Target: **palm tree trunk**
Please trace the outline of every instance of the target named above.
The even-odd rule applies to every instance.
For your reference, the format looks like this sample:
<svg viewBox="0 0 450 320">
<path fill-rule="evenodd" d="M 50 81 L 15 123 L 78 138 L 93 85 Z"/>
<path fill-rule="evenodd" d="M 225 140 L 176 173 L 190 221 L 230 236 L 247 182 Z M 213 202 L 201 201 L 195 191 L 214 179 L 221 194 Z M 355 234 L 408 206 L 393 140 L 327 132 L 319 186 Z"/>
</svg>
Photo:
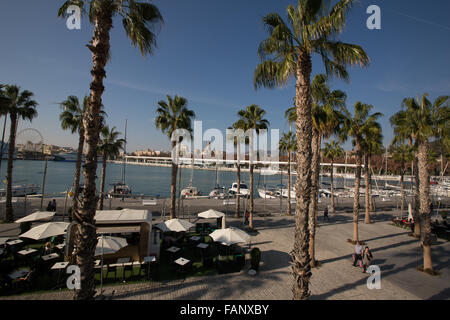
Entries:
<svg viewBox="0 0 450 320">
<path fill-rule="evenodd" d="M 419 196 L 420 194 L 419 185 L 420 187 L 419 171 L 419 167 L 417 155 L 416 153 L 414 156 L 414 175 L 415 179 L 414 192 L 414 208 L 413 212 L 414 226 L 414 236 L 418 238 L 420 237 L 421 233 L 421 226 L 419 210 L 421 204 L 420 203 L 421 200 Z"/>
<path fill-rule="evenodd" d="M 332 213 L 334 216 L 335 212 L 335 208 L 334 191 L 334 172 L 333 167 L 334 169 L 333 163 L 334 165 L 333 159 L 331 159 L 331 171 L 330 175 L 331 193 L 331 199 Z"/>
<path fill-rule="evenodd" d="M 288 151 L 288 166 L 287 170 L 288 176 L 288 215 L 291 215 L 291 178 L 291 153 L 292 152 Z"/>
<path fill-rule="evenodd" d="M 7 174 L 6 178 L 7 182 L 6 198 L 5 209 L 5 222 L 13 222 L 14 218 L 12 202 L 12 176 L 14 155 L 15 147 L 17 118 L 17 114 L 13 113 L 10 113 L 10 121 L 11 119 L 9 144 L 8 149 L 9 149 L 8 153 Z"/>
<path fill-rule="evenodd" d="M 426 270 L 432 270 L 431 244 L 432 240 L 431 235 L 431 229 L 430 218 L 431 214 L 430 209 L 429 180 L 428 163 L 428 154 L 429 150 L 428 141 L 419 141 L 418 153 L 420 190 L 420 215 L 421 233 L 421 237 L 423 249 L 423 260 L 424 264 L 423 269 Z"/>
<path fill-rule="evenodd" d="M 364 223 L 369 224 L 371 223 L 370 218 L 370 204 L 369 185 L 370 184 L 369 177 L 369 176 L 368 155 L 366 153 L 364 156 L 365 161 L 364 165 L 365 169 L 365 186 L 366 184 L 365 193 L 365 218 Z"/>
<path fill-rule="evenodd" d="M 234 217 L 237 218 L 239 218 L 240 208 L 240 195 L 239 197 L 240 191 L 240 165 L 241 164 L 237 163 L 237 190 L 235 208 L 235 213 Z"/>
<path fill-rule="evenodd" d="M 374 201 L 372 190 L 373 190 L 372 182 L 371 163 L 371 153 L 369 153 L 368 158 L 368 163 L 369 167 L 368 168 L 369 186 L 369 211 L 371 212 L 375 212 Z"/>
<path fill-rule="evenodd" d="M 171 196 L 170 215 L 170 219 L 174 219 L 176 217 L 176 213 L 175 209 L 176 205 L 176 185 L 177 175 L 178 165 L 173 161 L 172 160 L 171 177 Z M 176 142 L 177 141 L 173 141 L 172 144 L 172 150 L 175 150 Z M 181 193 L 177 196 L 181 197 Z M 178 156 L 178 151 L 176 157 L 177 158 Z M 181 185 L 181 180 L 180 183 Z"/>
<path fill-rule="evenodd" d="M 103 153 L 102 166 L 101 182 L 100 191 L 99 206 L 99 210 L 103 210 L 104 196 L 104 188 L 105 184 L 106 168 L 107 163 L 106 159 L 107 155 Z"/>
<path fill-rule="evenodd" d="M 358 226 L 359 210 L 360 206 L 359 203 L 359 199 L 360 195 L 359 194 L 361 174 L 361 157 L 362 159 L 360 142 L 358 140 L 356 143 L 356 157 L 355 180 L 354 192 L 353 213 L 353 230 L 354 228 L 353 240 L 354 242 L 359 241 L 358 234 Z"/>
<path fill-rule="evenodd" d="M 311 184 L 311 200 L 309 206 L 309 246 L 310 263 L 312 268 L 316 266 L 315 255 L 315 234 L 317 214 L 318 196 L 318 190 L 320 162 L 320 156 L 319 152 L 320 140 L 319 132 L 313 128 L 312 139 L 312 161 Z"/>
<path fill-rule="evenodd" d="M 301 51 L 297 66 L 297 75 L 295 104 L 297 116 L 296 126 L 297 148 L 298 146 L 297 157 L 296 201 L 295 220 L 295 233 L 294 246 L 291 253 L 292 259 L 292 267 L 294 280 L 293 291 L 293 299 L 300 300 L 308 299 L 310 295 L 309 284 L 311 273 L 309 250 L 309 230 L 308 226 L 309 214 L 309 205 L 311 198 L 311 165 L 312 149 L 311 151 L 312 129 L 311 100 L 310 78 L 312 65 L 310 56 L 307 52 Z"/>
<path fill-rule="evenodd" d="M 76 245 L 76 263 L 80 269 L 81 279 L 81 288 L 75 292 L 75 298 L 79 300 L 89 300 L 93 299 L 95 294 L 94 263 L 94 255 L 97 242 L 96 233 L 95 222 L 94 218 L 97 204 L 96 191 L 97 149 L 101 124 L 101 118 L 99 115 L 102 104 L 102 95 L 104 90 L 103 81 L 106 75 L 105 68 L 109 54 L 110 44 L 110 37 L 109 33 L 112 27 L 112 13 L 110 3 L 106 1 L 99 2 L 100 7 L 93 18 L 94 26 L 94 35 L 88 47 L 92 51 L 93 67 L 91 71 L 92 79 L 90 90 L 89 108 L 83 121 L 83 125 L 85 130 L 85 139 L 87 150 L 84 168 L 84 177 L 85 187 L 83 193 L 81 206 L 75 214 L 75 220 L 78 225 L 78 239 Z"/>
<path fill-rule="evenodd" d="M 404 159 L 402 157 L 401 164 L 401 173 L 400 177 L 401 193 L 401 208 L 402 216 L 405 209 L 405 198 L 404 183 L 405 165 Z"/>
<path fill-rule="evenodd" d="M 75 212 L 78 210 L 79 192 L 80 179 L 81 169 L 82 158 L 84 146 L 84 142 L 85 140 L 84 135 L 85 133 L 83 128 L 81 128 L 79 132 L 79 142 L 77 154 L 77 159 L 75 172 L 74 183 L 73 201 L 72 210 L 72 220 L 74 219 L 74 215 L 73 212 Z"/>
<path fill-rule="evenodd" d="M 252 229 L 253 229 L 253 223 L 254 205 L 254 194 L 253 190 L 254 186 L 254 164 L 250 164 L 250 193 L 249 218 L 249 228 Z"/>
</svg>

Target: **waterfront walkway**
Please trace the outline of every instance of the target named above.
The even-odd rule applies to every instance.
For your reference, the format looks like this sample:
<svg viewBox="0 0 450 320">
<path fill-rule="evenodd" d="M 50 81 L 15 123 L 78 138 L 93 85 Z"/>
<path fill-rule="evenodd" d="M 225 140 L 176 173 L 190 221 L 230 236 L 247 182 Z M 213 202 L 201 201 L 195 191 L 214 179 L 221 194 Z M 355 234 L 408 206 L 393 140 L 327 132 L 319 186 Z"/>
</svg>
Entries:
<svg viewBox="0 0 450 320">
<path fill-rule="evenodd" d="M 321 261 L 321 266 L 312 270 L 311 287 L 312 299 L 450 299 L 450 245 L 448 241 L 440 240 L 432 247 L 433 259 L 433 266 L 440 272 L 439 276 L 433 277 L 415 270 L 422 264 L 422 253 L 418 240 L 409 236 L 407 230 L 392 226 L 390 222 L 393 211 L 374 213 L 372 224 L 368 225 L 360 222 L 359 229 L 360 239 L 365 241 L 370 247 L 374 256 L 373 263 L 381 267 L 381 289 L 368 289 L 366 284 L 369 274 L 363 274 L 361 269 L 351 266 L 351 255 L 354 247 L 345 240 L 352 237 L 352 218 L 350 213 L 340 212 L 335 216 L 330 215 L 330 222 L 322 222 L 322 216 L 318 217 L 316 257 Z M 196 277 L 162 283 L 150 283 L 128 284 L 106 287 L 105 296 L 110 299 L 236 299 L 250 300 L 267 299 L 292 299 L 292 279 L 289 253 L 293 246 L 294 232 L 294 218 L 287 216 L 255 217 L 255 224 L 258 234 L 252 238 L 252 247 L 259 247 L 262 251 L 260 270 L 256 276 L 251 276 L 246 273 L 249 267 L 248 262 L 244 272 L 224 275 Z M 72 293 L 67 291 L 20 295 L 9 299 L 72 299 Z M 227 224 L 242 228 L 242 222 L 228 217 Z M 3 231 L 7 229 L 6 225 L 0 225 L 0 238 Z"/>
</svg>

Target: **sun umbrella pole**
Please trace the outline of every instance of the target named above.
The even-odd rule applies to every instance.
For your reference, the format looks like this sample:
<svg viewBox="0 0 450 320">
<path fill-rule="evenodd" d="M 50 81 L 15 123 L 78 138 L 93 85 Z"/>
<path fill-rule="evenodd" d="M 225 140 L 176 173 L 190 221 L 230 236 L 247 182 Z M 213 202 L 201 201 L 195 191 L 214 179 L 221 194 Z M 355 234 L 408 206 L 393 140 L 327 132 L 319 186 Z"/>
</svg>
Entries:
<svg viewBox="0 0 450 320">
<path fill-rule="evenodd" d="M 103 234 L 101 237 L 102 248 L 101 265 L 101 283 L 100 290 L 100 294 L 101 296 L 103 292 L 102 288 L 103 280 L 103 257 L 104 251 L 103 247 L 104 249 L 103 242 Z"/>
<path fill-rule="evenodd" d="M 48 158 L 46 158 L 45 162 L 45 166 L 43 180 L 42 193 L 41 198 L 40 209 L 42 212 L 43 208 L 43 205 L 45 190 L 46 177 L 47 171 L 48 162 Z"/>
</svg>

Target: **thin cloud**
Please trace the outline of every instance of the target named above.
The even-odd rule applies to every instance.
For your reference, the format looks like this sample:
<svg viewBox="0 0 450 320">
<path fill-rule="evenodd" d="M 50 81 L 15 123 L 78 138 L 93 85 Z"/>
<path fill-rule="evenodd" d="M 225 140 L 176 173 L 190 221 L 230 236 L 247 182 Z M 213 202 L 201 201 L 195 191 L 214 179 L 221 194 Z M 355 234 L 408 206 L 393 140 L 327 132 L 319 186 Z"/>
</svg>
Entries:
<svg viewBox="0 0 450 320">
<path fill-rule="evenodd" d="M 450 31 L 450 27 L 448 26 L 442 25 L 425 19 L 419 18 L 406 14 L 397 11 L 391 10 L 387 10 L 387 11 L 403 16 L 417 21 L 420 22 L 426 23 Z"/>
<path fill-rule="evenodd" d="M 176 95 L 176 94 L 185 96 L 189 101 L 195 102 L 203 104 L 223 107 L 232 108 L 237 106 L 239 104 L 232 104 L 227 102 L 223 102 L 219 100 L 195 95 L 192 95 L 187 92 L 183 92 L 183 90 L 165 89 L 157 87 L 149 86 L 145 86 L 133 83 L 123 81 L 111 80 L 107 80 L 104 82 L 114 85 L 129 89 L 161 95 Z"/>
</svg>

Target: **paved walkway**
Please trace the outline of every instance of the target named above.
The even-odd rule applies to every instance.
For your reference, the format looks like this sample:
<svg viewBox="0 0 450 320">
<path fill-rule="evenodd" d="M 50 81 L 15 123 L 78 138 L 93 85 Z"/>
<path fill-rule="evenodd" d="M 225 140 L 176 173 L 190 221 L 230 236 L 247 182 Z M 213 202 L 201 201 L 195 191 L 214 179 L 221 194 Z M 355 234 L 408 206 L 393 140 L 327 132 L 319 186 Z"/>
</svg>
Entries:
<svg viewBox="0 0 450 320">
<path fill-rule="evenodd" d="M 415 270 L 422 262 L 422 254 L 418 240 L 408 236 L 407 231 L 390 225 L 391 213 L 381 212 L 373 215 L 374 224 L 366 225 L 362 221 L 359 225 L 360 239 L 366 241 L 374 255 L 374 264 L 379 265 L 381 269 L 381 290 L 369 290 L 366 284 L 369 274 L 363 274 L 360 268 L 356 268 L 351 265 L 351 255 L 354 247 L 345 240 L 352 237 L 353 228 L 351 213 L 340 213 L 334 217 L 330 214 L 331 221 L 323 223 L 320 216 L 317 232 L 317 240 L 316 257 L 322 263 L 320 267 L 313 269 L 311 284 L 312 299 L 450 299 L 450 243 L 442 240 L 432 248 L 433 258 L 433 266 L 442 273 L 436 278 Z M 289 253 L 293 246 L 294 230 L 294 218 L 286 216 L 256 217 L 255 226 L 260 233 L 252 239 L 252 246 L 262 249 L 262 262 L 257 276 L 250 276 L 244 272 L 232 274 L 203 277 L 192 277 L 183 281 L 179 280 L 165 283 L 144 283 L 106 287 L 106 295 L 115 299 L 236 299 L 251 300 L 266 299 L 270 300 L 285 299 L 292 299 L 292 279 Z M 72 293 L 67 291 L 9 297 L 9 299 L 72 299 Z M 242 223 L 229 218 L 227 224 L 242 227 Z"/>
</svg>

